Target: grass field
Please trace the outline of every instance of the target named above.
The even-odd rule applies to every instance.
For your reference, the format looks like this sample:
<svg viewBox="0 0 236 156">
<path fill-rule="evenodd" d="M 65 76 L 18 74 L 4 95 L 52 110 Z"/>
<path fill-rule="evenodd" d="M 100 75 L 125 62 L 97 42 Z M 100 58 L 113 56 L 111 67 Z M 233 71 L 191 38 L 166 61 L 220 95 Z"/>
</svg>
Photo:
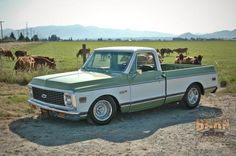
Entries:
<svg viewBox="0 0 236 156">
<path fill-rule="evenodd" d="M 168 48 L 172 49 L 182 47 L 187 47 L 190 56 L 194 56 L 199 54 L 204 55 L 202 64 L 213 64 L 216 68 L 218 73 L 219 79 L 219 84 L 222 80 L 227 82 L 227 87 L 226 92 L 236 92 L 236 41 L 179 41 L 175 42 L 171 41 L 159 42 L 155 41 L 151 42 L 124 42 L 110 42 L 50 42 L 31 44 L 14 44 L 14 43 L 10 45 L 6 44 L 0 44 L 0 47 L 5 47 L 10 48 L 14 53 L 16 49 L 17 50 L 27 50 L 29 55 L 42 55 L 56 58 L 57 69 L 53 71 L 48 69 L 45 69 L 41 71 L 36 71 L 29 73 L 25 72 L 16 74 L 13 68 L 15 62 L 2 58 L 0 61 L 0 82 L 12 83 L 27 84 L 31 80 L 33 76 L 46 74 L 58 72 L 70 71 L 77 70 L 82 64 L 82 58 L 79 58 L 78 63 L 75 55 L 81 47 L 83 43 L 86 43 L 87 47 L 92 50 L 99 47 L 118 46 L 141 46 L 157 48 Z M 173 63 L 175 59 L 176 53 L 175 53 L 170 56 L 164 58 L 164 62 L 169 63 Z"/>
</svg>

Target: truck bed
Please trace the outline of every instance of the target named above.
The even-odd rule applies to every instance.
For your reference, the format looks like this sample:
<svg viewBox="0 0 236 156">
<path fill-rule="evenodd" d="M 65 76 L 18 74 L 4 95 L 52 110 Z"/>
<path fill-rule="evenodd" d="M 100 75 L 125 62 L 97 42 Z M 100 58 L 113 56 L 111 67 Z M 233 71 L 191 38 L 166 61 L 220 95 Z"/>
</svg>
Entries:
<svg viewBox="0 0 236 156">
<path fill-rule="evenodd" d="M 184 64 L 161 64 L 162 71 L 174 70 L 179 69 L 189 68 L 196 67 L 201 67 L 198 65 Z"/>
<path fill-rule="evenodd" d="M 202 75 L 215 73 L 215 70 L 213 65 L 199 65 L 181 64 L 161 64 L 162 70 L 165 74 L 167 77 L 167 79 L 175 78 L 180 77 L 193 76 L 198 75 Z"/>
</svg>

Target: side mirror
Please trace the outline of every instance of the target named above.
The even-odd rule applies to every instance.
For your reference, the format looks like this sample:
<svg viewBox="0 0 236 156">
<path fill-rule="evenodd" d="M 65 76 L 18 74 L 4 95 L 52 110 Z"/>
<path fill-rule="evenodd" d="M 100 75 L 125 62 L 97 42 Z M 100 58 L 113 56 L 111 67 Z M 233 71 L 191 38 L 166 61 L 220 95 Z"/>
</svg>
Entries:
<svg viewBox="0 0 236 156">
<path fill-rule="evenodd" d="M 143 70 L 139 69 L 135 71 L 137 72 L 136 73 L 140 75 L 142 75 L 142 71 Z"/>
</svg>

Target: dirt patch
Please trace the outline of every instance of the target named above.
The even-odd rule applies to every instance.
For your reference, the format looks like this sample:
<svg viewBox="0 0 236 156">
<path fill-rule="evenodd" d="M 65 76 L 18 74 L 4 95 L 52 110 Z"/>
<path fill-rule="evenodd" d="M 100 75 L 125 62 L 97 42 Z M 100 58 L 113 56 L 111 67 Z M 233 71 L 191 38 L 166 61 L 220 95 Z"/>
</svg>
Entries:
<svg viewBox="0 0 236 156">
<path fill-rule="evenodd" d="M 235 116 L 236 108 L 236 94 L 213 95 L 215 94 L 202 97 L 201 106 L 192 110 L 188 110 L 179 104 L 169 104 L 156 109 L 134 113 L 118 115 L 109 125 L 101 126 L 94 126 L 85 121 L 70 121 L 53 118 L 47 120 L 43 120 L 33 114 L 19 118 L 5 119 L 0 121 L 0 155 L 43 155 L 47 154 L 54 155 L 236 155 L 236 120 Z M 199 132 L 196 131 L 195 126 L 196 120 L 200 114 L 204 114 L 205 118 L 229 118 L 230 122 L 230 130 L 228 130 L 221 136 L 212 135 L 204 136 Z"/>
</svg>

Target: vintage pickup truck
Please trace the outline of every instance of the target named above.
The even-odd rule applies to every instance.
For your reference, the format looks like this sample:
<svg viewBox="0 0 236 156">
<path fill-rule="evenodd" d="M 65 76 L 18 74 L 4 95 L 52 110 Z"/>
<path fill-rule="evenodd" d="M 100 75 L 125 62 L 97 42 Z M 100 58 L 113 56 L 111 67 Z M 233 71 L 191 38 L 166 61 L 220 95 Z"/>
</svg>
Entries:
<svg viewBox="0 0 236 156">
<path fill-rule="evenodd" d="M 217 75 L 213 65 L 203 65 L 171 64 L 161 64 L 157 53 L 154 48 L 136 47 L 108 47 L 95 49 L 83 66 L 78 71 L 34 77 L 29 84 L 30 95 L 28 102 L 35 108 L 39 108 L 47 112 L 51 115 L 68 119 L 79 119 L 86 118 L 97 124 L 106 124 L 110 122 L 117 112 L 133 112 L 157 107 L 163 104 L 182 101 L 188 108 L 195 108 L 199 103 L 201 96 L 207 92 L 215 92 L 217 88 Z"/>
</svg>

